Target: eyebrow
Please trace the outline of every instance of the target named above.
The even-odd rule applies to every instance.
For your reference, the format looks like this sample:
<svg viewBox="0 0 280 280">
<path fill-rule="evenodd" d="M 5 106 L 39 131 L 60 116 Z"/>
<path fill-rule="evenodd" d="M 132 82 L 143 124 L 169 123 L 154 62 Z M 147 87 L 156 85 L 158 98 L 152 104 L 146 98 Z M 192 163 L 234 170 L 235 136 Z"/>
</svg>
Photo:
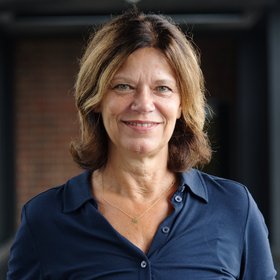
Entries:
<svg viewBox="0 0 280 280">
<path fill-rule="evenodd" d="M 175 86 L 177 86 L 177 83 L 175 79 L 174 80 L 172 79 L 158 79 L 154 81 L 154 83 L 159 84 L 170 84 L 170 83 Z M 134 83 L 134 80 L 128 77 L 122 76 L 116 76 L 111 80 L 114 81 L 118 81 L 118 80 L 127 82 L 132 83 Z"/>
<path fill-rule="evenodd" d="M 158 79 L 160 80 L 156 80 L 155 83 L 160 84 L 167 84 L 171 83 L 176 86 L 177 84 L 175 80 L 169 79 Z"/>
<path fill-rule="evenodd" d="M 127 82 L 132 82 L 134 81 L 130 78 L 123 76 L 116 76 L 112 78 L 112 81 L 118 81 L 119 80 Z"/>
</svg>

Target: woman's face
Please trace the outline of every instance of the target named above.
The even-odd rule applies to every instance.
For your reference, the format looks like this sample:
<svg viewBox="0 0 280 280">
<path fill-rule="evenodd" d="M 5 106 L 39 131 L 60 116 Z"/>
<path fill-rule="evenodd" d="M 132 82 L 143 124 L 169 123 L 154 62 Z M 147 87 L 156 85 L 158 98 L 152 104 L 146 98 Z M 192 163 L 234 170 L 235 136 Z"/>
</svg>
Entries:
<svg viewBox="0 0 280 280">
<path fill-rule="evenodd" d="M 130 55 L 114 76 L 102 100 L 101 109 L 104 125 L 109 137 L 109 154 L 115 152 L 126 153 L 137 153 L 146 156 L 153 156 L 159 153 L 167 155 L 168 149 L 168 144 L 173 132 L 177 118 L 179 118 L 181 114 L 180 98 L 174 74 L 163 54 L 159 50 L 152 48 L 143 48 L 137 50 Z"/>
</svg>

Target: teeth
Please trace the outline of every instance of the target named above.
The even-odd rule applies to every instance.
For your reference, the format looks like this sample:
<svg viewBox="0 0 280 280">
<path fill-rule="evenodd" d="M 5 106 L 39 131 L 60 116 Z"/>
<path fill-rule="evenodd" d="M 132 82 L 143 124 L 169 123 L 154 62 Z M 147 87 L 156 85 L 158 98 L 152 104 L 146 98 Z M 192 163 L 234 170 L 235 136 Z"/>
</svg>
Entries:
<svg viewBox="0 0 280 280">
<path fill-rule="evenodd" d="M 131 122 L 127 122 L 128 125 L 139 127 L 149 127 L 153 126 L 153 123 L 145 123 Z"/>
</svg>

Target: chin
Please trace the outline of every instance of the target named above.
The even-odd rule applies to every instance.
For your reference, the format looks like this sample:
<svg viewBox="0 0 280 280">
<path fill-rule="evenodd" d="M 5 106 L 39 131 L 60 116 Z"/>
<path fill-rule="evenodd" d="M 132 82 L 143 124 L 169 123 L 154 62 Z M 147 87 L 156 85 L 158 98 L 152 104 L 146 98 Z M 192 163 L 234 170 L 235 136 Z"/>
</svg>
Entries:
<svg viewBox="0 0 280 280">
<path fill-rule="evenodd" d="M 133 143 L 135 144 L 130 146 L 127 146 L 127 149 L 133 153 L 137 154 L 138 155 L 145 156 L 149 156 L 149 157 L 157 154 L 161 151 L 165 150 L 159 147 L 155 147 L 154 145 L 134 145 L 137 143 Z"/>
<path fill-rule="evenodd" d="M 151 152 L 150 149 L 145 148 L 147 147 L 138 146 L 136 147 L 134 147 L 130 149 L 131 152 L 135 152 L 134 153 L 143 155 L 148 154 Z"/>
</svg>

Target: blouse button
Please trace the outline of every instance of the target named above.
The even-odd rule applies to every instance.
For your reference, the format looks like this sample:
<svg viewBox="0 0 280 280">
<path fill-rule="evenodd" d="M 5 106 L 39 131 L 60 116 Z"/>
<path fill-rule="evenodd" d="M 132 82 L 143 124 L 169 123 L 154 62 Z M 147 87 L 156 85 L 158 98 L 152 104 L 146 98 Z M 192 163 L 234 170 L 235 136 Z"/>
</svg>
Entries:
<svg viewBox="0 0 280 280">
<path fill-rule="evenodd" d="M 142 261 L 141 264 L 141 268 L 146 268 L 147 266 L 147 262 L 146 261 Z"/>
<path fill-rule="evenodd" d="M 182 197 L 178 195 L 175 196 L 175 201 L 179 203 L 182 202 Z"/>
<path fill-rule="evenodd" d="M 164 226 L 162 229 L 162 232 L 165 234 L 169 233 L 170 229 L 168 226 Z"/>
</svg>

